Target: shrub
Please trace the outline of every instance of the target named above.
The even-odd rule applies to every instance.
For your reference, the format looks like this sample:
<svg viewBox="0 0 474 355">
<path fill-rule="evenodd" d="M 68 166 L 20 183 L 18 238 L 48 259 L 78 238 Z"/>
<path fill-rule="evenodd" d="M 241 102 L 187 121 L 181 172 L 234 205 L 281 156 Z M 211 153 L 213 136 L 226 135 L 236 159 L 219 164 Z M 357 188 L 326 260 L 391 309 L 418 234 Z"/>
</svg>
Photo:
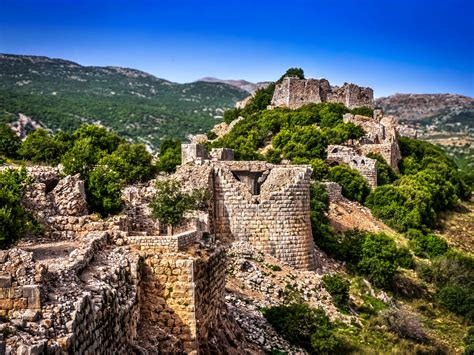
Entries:
<svg viewBox="0 0 474 355">
<path fill-rule="evenodd" d="M 392 183 L 397 179 L 397 175 L 393 169 L 388 165 L 383 157 L 379 154 L 372 153 L 368 153 L 367 156 L 368 157 L 376 160 L 377 178 L 377 185 L 380 186 Z"/>
<path fill-rule="evenodd" d="M 41 229 L 40 225 L 36 222 L 28 212 L 24 210 L 21 204 L 21 200 L 25 186 L 28 182 L 26 171 L 23 169 L 19 170 L 15 169 L 8 169 L 0 172 L 0 249 L 4 249 L 10 246 L 27 232 L 38 233 Z"/>
<path fill-rule="evenodd" d="M 324 275 L 323 278 L 324 285 L 326 289 L 330 294 L 334 302 L 339 308 L 344 309 L 347 307 L 349 300 L 349 290 L 350 282 L 341 276 L 337 274 L 331 274 L 329 275 Z"/>
<path fill-rule="evenodd" d="M 15 158 L 18 156 L 18 151 L 21 145 L 21 141 L 19 137 L 15 134 L 9 126 L 5 124 L 0 124 L 0 154 L 6 157 Z"/>
<path fill-rule="evenodd" d="M 158 161 L 156 165 L 157 170 L 169 173 L 175 172 L 177 166 L 181 163 L 181 143 L 179 140 L 167 139 L 162 142 L 160 146 L 160 153 Z"/>
<path fill-rule="evenodd" d="M 91 124 L 80 126 L 73 134 L 73 138 L 76 142 L 78 140 L 89 139 L 93 147 L 97 150 L 101 150 L 106 152 L 110 154 L 111 153 L 116 150 L 121 143 L 125 143 L 125 140 L 116 134 L 115 132 L 109 131 L 104 127 Z"/>
<path fill-rule="evenodd" d="M 122 208 L 123 203 L 121 199 L 121 190 L 124 184 L 124 181 L 117 172 L 104 165 L 99 165 L 91 171 L 87 178 L 86 190 L 87 194 L 88 203 L 94 211 L 100 213 L 102 217 L 119 212 Z"/>
<path fill-rule="evenodd" d="M 358 107 L 351 110 L 351 113 L 355 115 L 360 115 L 372 118 L 374 110 L 373 109 L 369 107 L 364 106 L 362 107 Z"/>
<path fill-rule="evenodd" d="M 413 257 L 409 249 L 405 247 L 399 247 L 397 251 L 397 263 L 399 267 L 411 269 L 414 268 L 415 264 L 413 258 Z"/>
<path fill-rule="evenodd" d="M 446 241 L 440 237 L 433 234 L 424 234 L 418 230 L 410 229 L 405 235 L 410 241 L 409 243 L 410 247 L 417 256 L 427 258 L 431 258 L 445 254 L 448 250 L 448 245 Z"/>
<path fill-rule="evenodd" d="M 207 137 L 209 140 L 213 140 L 219 137 L 217 135 L 216 133 L 212 131 L 208 131 L 207 133 Z"/>
<path fill-rule="evenodd" d="M 384 234 L 375 234 L 369 233 L 362 244 L 361 257 L 357 267 L 358 271 L 366 275 L 373 284 L 378 287 L 386 287 L 390 285 L 397 270 L 398 262 L 398 251 L 395 242 L 391 238 Z"/>
<path fill-rule="evenodd" d="M 243 110 L 236 108 L 232 108 L 234 109 L 229 109 L 224 112 L 224 122 L 228 124 L 235 120 L 241 115 L 242 111 Z M 214 139 L 209 137 L 209 133 L 208 135 L 209 139 Z"/>
<path fill-rule="evenodd" d="M 342 193 L 346 198 L 363 203 L 370 192 L 370 188 L 366 180 L 359 172 L 344 165 L 339 165 L 332 167 L 329 171 L 329 180 L 336 182 L 341 185 L 342 189 Z"/>
<path fill-rule="evenodd" d="M 75 141 L 73 147 L 62 156 L 61 161 L 64 168 L 64 173 L 68 175 L 81 174 L 82 179 L 86 180 L 90 172 L 103 156 L 107 154 L 106 152 L 97 148 L 94 144 L 92 138 L 83 138 Z"/>
<path fill-rule="evenodd" d="M 448 250 L 445 254 L 434 259 L 432 263 L 431 274 L 431 278 L 438 289 L 438 299 L 442 305 L 451 311 L 464 317 L 471 322 L 474 321 L 474 257 L 452 250 Z"/>
<path fill-rule="evenodd" d="M 280 78 L 277 82 L 278 83 L 282 81 L 286 77 L 296 77 L 300 79 L 305 79 L 304 72 L 302 68 L 289 68 Z"/>
<path fill-rule="evenodd" d="M 180 224 L 186 212 L 193 210 L 205 208 L 210 195 L 207 190 L 197 189 L 189 193 L 184 192 L 180 183 L 175 180 L 166 180 L 156 182 L 156 193 L 154 196 L 150 205 L 154 217 L 168 226 L 172 235 L 173 228 Z"/>
<path fill-rule="evenodd" d="M 270 324 L 274 327 L 276 331 L 293 344 L 300 346 L 310 352 L 328 354 L 334 352 L 341 345 L 336 337 L 334 328 L 323 310 L 319 309 L 314 309 L 303 303 L 296 303 L 290 305 L 273 307 L 264 309 L 263 314 Z"/>
<path fill-rule="evenodd" d="M 427 334 L 416 315 L 412 313 L 402 309 L 391 308 L 382 312 L 381 316 L 384 321 L 387 325 L 390 330 L 398 335 L 403 338 L 411 339 L 421 343 L 425 343 L 428 342 L 428 338 Z"/>
<path fill-rule="evenodd" d="M 310 202 L 311 210 L 310 214 L 312 229 L 313 237 L 317 245 L 324 244 L 324 240 L 326 240 L 331 234 L 330 232 L 329 221 L 327 217 L 327 214 L 329 210 L 329 196 L 325 185 L 320 182 L 312 182 L 310 189 L 310 195 L 311 197 Z"/>
<path fill-rule="evenodd" d="M 474 355 L 474 327 L 470 327 L 468 330 L 466 335 L 463 340 L 465 347 L 464 354 L 467 355 Z"/>
<path fill-rule="evenodd" d="M 474 321 L 474 294 L 472 294 L 472 289 L 467 288 L 461 285 L 455 284 L 449 284 L 439 289 L 437 296 L 440 303 L 443 306 L 454 313 L 463 316 L 470 321 Z"/>
</svg>

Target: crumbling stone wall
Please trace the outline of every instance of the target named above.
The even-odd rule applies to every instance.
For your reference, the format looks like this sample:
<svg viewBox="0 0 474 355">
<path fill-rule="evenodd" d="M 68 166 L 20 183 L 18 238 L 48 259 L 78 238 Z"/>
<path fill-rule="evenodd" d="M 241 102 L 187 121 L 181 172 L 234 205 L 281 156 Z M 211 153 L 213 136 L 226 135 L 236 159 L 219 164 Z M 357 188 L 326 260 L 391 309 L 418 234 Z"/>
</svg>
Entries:
<svg viewBox="0 0 474 355">
<path fill-rule="evenodd" d="M 151 328 L 156 329 L 157 339 L 156 345 L 160 352 L 183 352 L 196 355 L 200 345 L 207 349 L 206 344 L 210 327 L 216 324 L 218 315 L 222 306 L 225 287 L 225 254 L 223 248 L 219 248 L 209 254 L 198 255 L 192 256 L 188 254 L 176 253 L 169 253 L 161 257 L 148 251 L 143 252 L 144 261 L 142 269 L 143 276 L 141 286 L 140 298 L 141 312 L 140 329 Z M 146 347 L 146 343 L 141 345 Z"/>
<path fill-rule="evenodd" d="M 314 247 L 311 228 L 310 215 L 310 197 L 309 190 L 311 170 L 308 166 L 277 166 L 261 162 L 221 162 L 215 165 L 215 232 L 218 239 L 230 241 L 235 240 L 245 240 L 251 243 L 254 247 L 278 258 L 297 268 L 308 269 L 313 269 L 315 264 L 314 255 Z M 243 182 L 238 180 L 238 171 L 255 173 L 255 180 L 247 179 Z M 259 184 L 260 193 L 256 194 L 253 184 Z M 263 181 L 258 181 L 259 177 L 264 177 Z"/>
<path fill-rule="evenodd" d="M 330 164 L 333 163 L 340 163 L 348 165 L 349 167 L 358 171 L 361 175 L 365 177 L 371 187 L 377 186 L 377 177 L 376 160 L 358 154 L 354 148 L 348 146 L 338 145 L 330 145 L 327 149 L 327 160 Z"/>
<path fill-rule="evenodd" d="M 331 86 L 326 79 L 301 79 L 294 77 L 285 77 L 281 83 L 276 84 L 274 94 L 271 103 L 271 107 L 287 107 L 295 109 L 308 104 L 325 102 L 342 103 L 348 108 L 352 108 L 364 106 L 373 107 L 373 89 L 366 87 L 360 87 L 354 84 L 345 83 L 342 87 Z"/>
<path fill-rule="evenodd" d="M 342 117 L 345 123 L 352 123 L 361 126 L 366 133 L 354 146 L 357 152 L 362 155 L 366 155 L 371 152 L 381 155 L 387 163 L 389 165 L 396 171 L 398 171 L 398 163 L 401 159 L 401 155 L 398 143 L 398 130 L 397 121 L 392 117 L 384 117 L 382 110 L 374 110 L 374 114 L 372 118 L 360 115 L 346 114 Z"/>
</svg>

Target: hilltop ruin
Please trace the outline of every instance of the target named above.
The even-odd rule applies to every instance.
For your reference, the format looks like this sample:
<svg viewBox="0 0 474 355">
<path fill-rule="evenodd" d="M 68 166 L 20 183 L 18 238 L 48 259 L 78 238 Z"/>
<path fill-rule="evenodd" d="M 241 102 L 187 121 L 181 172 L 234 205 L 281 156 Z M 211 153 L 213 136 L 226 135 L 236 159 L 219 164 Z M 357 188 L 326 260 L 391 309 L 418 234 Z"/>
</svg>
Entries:
<svg viewBox="0 0 474 355">
<path fill-rule="evenodd" d="M 340 103 L 344 104 L 347 108 L 364 107 L 373 107 L 373 90 L 370 88 L 347 83 L 340 87 L 330 85 L 329 81 L 325 79 L 300 79 L 296 77 L 286 77 L 279 83 L 277 83 L 275 89 L 271 103 L 271 107 L 286 107 L 295 109 L 311 103 L 319 103 L 323 102 Z"/>
</svg>

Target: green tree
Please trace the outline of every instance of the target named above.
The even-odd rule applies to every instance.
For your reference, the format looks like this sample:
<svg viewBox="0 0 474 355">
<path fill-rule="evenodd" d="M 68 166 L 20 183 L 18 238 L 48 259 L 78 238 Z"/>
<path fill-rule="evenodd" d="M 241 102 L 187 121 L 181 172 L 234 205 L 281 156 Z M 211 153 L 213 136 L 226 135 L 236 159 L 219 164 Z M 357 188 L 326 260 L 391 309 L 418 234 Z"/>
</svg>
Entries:
<svg viewBox="0 0 474 355">
<path fill-rule="evenodd" d="M 95 149 L 104 151 L 110 154 L 117 149 L 120 144 L 125 142 L 125 140 L 117 135 L 116 133 L 108 130 L 104 127 L 91 124 L 86 125 L 81 125 L 78 129 L 74 131 L 73 136 L 74 140 L 78 140 L 89 139 L 91 143 Z"/>
<path fill-rule="evenodd" d="M 175 171 L 177 166 L 181 164 L 181 141 L 171 139 L 167 139 L 162 142 L 160 146 L 160 153 L 158 161 L 156 165 L 157 170 L 166 172 L 170 173 Z"/>
<path fill-rule="evenodd" d="M 300 79 L 305 79 L 304 72 L 302 68 L 298 68 L 294 67 L 287 69 L 287 70 L 280 78 L 277 82 L 279 83 L 280 82 L 286 77 L 296 77 Z"/>
<path fill-rule="evenodd" d="M 154 217 L 168 226 L 168 233 L 173 234 L 173 228 L 177 226 L 181 223 L 186 212 L 204 207 L 210 196 L 208 192 L 201 190 L 195 190 L 190 193 L 182 192 L 182 186 L 178 181 L 170 179 L 171 180 L 159 181 L 156 184 L 156 193 L 154 196 L 150 205 Z"/>
<path fill-rule="evenodd" d="M 391 238 L 384 234 L 371 234 L 366 237 L 362 246 L 362 253 L 361 258 L 357 266 L 359 271 L 367 276 L 374 285 L 378 287 L 386 287 L 390 285 L 397 270 L 398 264 L 398 251 L 395 242 Z"/>
<path fill-rule="evenodd" d="M 8 169 L 0 172 L 0 249 L 4 249 L 10 246 L 27 232 L 36 233 L 40 231 L 41 227 L 33 218 L 21 205 L 21 201 L 25 187 L 29 183 L 25 169 Z"/>
<path fill-rule="evenodd" d="M 366 180 L 359 172 L 344 165 L 338 165 L 330 168 L 328 178 L 332 181 L 337 182 L 342 188 L 342 193 L 346 198 L 363 203 L 370 192 L 370 188 Z"/>
<path fill-rule="evenodd" d="M 90 205 L 93 211 L 97 212 L 103 217 L 119 212 L 122 209 L 123 203 L 121 199 L 121 190 L 124 184 L 124 181 L 117 172 L 104 165 L 99 165 L 92 170 L 87 176 L 86 192 L 89 205 Z"/>
<path fill-rule="evenodd" d="M 329 354 L 333 353 L 340 347 L 340 343 L 335 334 L 334 327 L 323 310 L 311 308 L 306 303 L 294 303 L 289 305 L 276 306 L 270 308 L 264 309 L 263 313 L 268 322 L 274 327 L 276 331 L 293 344 L 300 346 L 312 353 L 323 354 Z"/>
<path fill-rule="evenodd" d="M 20 156 L 25 159 L 30 160 L 35 163 L 39 163 L 58 164 L 60 161 L 62 156 L 69 147 L 66 143 L 56 139 L 43 129 L 37 129 L 29 134 L 23 142 L 19 151 Z"/>
<path fill-rule="evenodd" d="M 6 157 L 12 158 L 16 158 L 18 155 L 18 151 L 21 145 L 20 139 L 12 130 L 8 125 L 4 124 L 0 124 L 0 156 L 2 155 Z"/>
<path fill-rule="evenodd" d="M 377 185 L 380 186 L 392 183 L 397 179 L 397 175 L 393 169 L 389 166 L 383 157 L 379 154 L 373 153 L 372 152 L 367 154 L 367 157 L 376 160 L 377 178 Z"/>
<path fill-rule="evenodd" d="M 145 145 L 141 144 L 137 144 L 122 143 L 118 147 L 112 154 L 104 156 L 98 163 L 100 165 L 104 165 L 117 172 L 121 178 L 125 180 L 126 183 L 142 182 L 150 179 L 154 171 L 154 168 L 152 164 L 152 156 L 146 149 Z"/>
<path fill-rule="evenodd" d="M 82 178 L 86 180 L 90 172 L 97 164 L 101 158 L 107 154 L 106 152 L 96 147 L 93 142 L 93 138 L 89 138 L 77 139 L 74 143 L 73 147 L 63 155 L 61 162 L 64 168 L 64 173 L 68 175 L 72 175 L 80 173 Z"/>
</svg>

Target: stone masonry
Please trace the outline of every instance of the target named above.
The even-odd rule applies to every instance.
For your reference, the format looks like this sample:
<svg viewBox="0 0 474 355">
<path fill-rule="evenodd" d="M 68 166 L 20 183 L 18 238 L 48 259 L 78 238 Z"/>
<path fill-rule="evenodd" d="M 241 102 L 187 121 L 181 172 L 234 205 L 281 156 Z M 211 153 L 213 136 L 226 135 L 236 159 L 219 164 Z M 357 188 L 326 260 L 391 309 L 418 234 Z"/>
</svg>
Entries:
<svg viewBox="0 0 474 355">
<path fill-rule="evenodd" d="M 218 240 L 229 243 L 235 240 L 245 240 L 259 250 L 274 256 L 296 268 L 311 270 L 315 267 L 314 250 L 310 218 L 310 193 L 309 193 L 311 170 L 310 166 L 275 165 L 259 161 L 250 161 L 202 160 L 197 158 L 194 164 L 188 163 L 178 168 L 177 175 L 190 176 L 207 185 L 212 194 L 212 207 L 209 218 L 212 232 Z"/>
<path fill-rule="evenodd" d="M 328 80 L 324 79 L 300 79 L 296 77 L 285 77 L 281 83 L 276 84 L 274 94 L 271 103 L 271 107 L 286 107 L 295 109 L 311 103 L 319 103 L 324 102 L 341 103 L 350 108 L 360 107 L 362 106 L 373 107 L 373 89 L 366 87 L 360 87 L 354 84 L 344 83 L 343 87 L 331 86 Z"/>
<path fill-rule="evenodd" d="M 353 147 L 340 145 L 330 145 L 327 149 L 327 161 L 331 164 L 343 164 L 347 165 L 351 168 L 357 170 L 361 175 L 365 177 L 371 187 L 377 186 L 377 177 L 376 160 L 374 159 L 368 158 L 357 153 Z"/>
</svg>

